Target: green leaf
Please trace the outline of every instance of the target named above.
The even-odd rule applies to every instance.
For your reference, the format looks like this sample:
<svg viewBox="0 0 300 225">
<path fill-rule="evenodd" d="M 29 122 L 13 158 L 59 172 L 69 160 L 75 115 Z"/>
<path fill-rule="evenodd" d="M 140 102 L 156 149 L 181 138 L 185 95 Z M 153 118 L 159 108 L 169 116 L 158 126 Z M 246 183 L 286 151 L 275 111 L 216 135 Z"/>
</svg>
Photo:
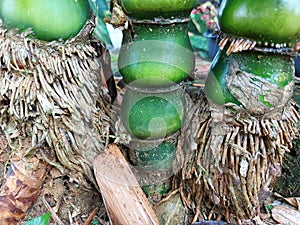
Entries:
<svg viewBox="0 0 300 225">
<path fill-rule="evenodd" d="M 90 5 L 93 11 L 96 16 L 96 26 L 94 31 L 94 35 L 99 39 L 103 41 L 109 48 L 110 46 L 111 48 L 112 44 L 109 33 L 107 29 L 106 24 L 104 21 L 105 18 L 111 19 L 111 14 L 110 10 L 108 6 L 108 2 L 105 0 L 89 0 Z"/>
<path fill-rule="evenodd" d="M 92 221 L 92 225 L 99 225 L 99 223 L 97 219 L 95 219 Z"/>
<path fill-rule="evenodd" d="M 89 0 L 90 5 L 96 16 L 102 19 L 102 20 L 106 17 L 111 18 L 111 14 L 110 10 L 108 6 L 108 2 L 110 1 L 102 0 Z"/>
<path fill-rule="evenodd" d="M 209 59 L 208 52 L 208 39 L 205 37 L 201 35 L 191 35 L 189 36 L 192 47 L 194 52 L 198 52 L 197 53 L 201 58 L 205 59 Z"/>
<path fill-rule="evenodd" d="M 267 205 L 266 208 L 267 212 L 270 213 L 271 213 L 271 209 L 274 207 L 271 205 Z"/>
<path fill-rule="evenodd" d="M 48 213 L 47 213 L 43 215 L 30 220 L 23 225 L 47 225 L 49 224 L 49 220 L 51 215 L 49 211 Z"/>
<path fill-rule="evenodd" d="M 101 20 L 100 18 L 96 17 L 96 26 L 94 32 L 95 37 L 101 40 L 105 43 L 107 47 L 111 47 L 112 45 L 112 44 L 109 33 L 106 26 L 106 23 Z"/>
<path fill-rule="evenodd" d="M 194 28 L 191 31 L 196 34 L 198 34 L 196 35 L 202 34 L 207 30 L 206 26 L 206 22 L 201 18 L 202 14 L 198 13 L 196 14 L 191 14 L 190 17 L 191 19 L 189 23 L 190 24 L 190 28 Z"/>
<path fill-rule="evenodd" d="M 191 35 L 190 37 L 190 41 L 193 49 L 194 51 L 205 50 L 203 51 L 208 51 L 208 39 L 205 37 L 201 35 Z"/>
</svg>

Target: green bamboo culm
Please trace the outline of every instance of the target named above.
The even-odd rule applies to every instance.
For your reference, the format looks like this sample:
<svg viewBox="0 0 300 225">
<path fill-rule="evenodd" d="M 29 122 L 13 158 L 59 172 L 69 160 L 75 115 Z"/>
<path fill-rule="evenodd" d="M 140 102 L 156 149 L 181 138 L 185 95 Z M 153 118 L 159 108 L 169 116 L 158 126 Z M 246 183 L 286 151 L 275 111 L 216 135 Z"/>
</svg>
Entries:
<svg viewBox="0 0 300 225">
<path fill-rule="evenodd" d="M 199 128 L 194 131 L 195 135 L 188 139 L 198 145 L 196 153 L 187 155 L 182 172 L 181 193 L 187 204 L 196 207 L 193 222 L 201 219 L 200 211 L 205 217 L 215 216 L 234 224 L 261 224 L 264 218 L 260 218 L 261 207 L 268 196 L 261 196 L 261 193 L 271 190 L 278 176 L 280 176 L 284 154 L 292 148 L 292 141 L 299 135 L 297 127 L 300 117 L 298 113 L 299 107 L 291 100 L 294 86 L 293 44 L 300 39 L 300 24 L 296 22 L 300 19 L 299 1 L 271 0 L 264 1 L 252 0 L 223 0 L 219 10 L 220 41 L 219 42 L 220 50 L 212 62 L 205 85 L 204 92 L 199 102 L 198 116 L 193 122 L 199 124 Z"/>
<path fill-rule="evenodd" d="M 125 30 L 119 56 L 118 64 L 119 70 L 127 85 L 121 108 L 121 115 L 124 127 L 132 137 L 132 142 L 128 145 L 132 164 L 137 167 L 141 175 L 140 182 L 146 194 L 152 199 L 158 200 L 171 189 L 171 181 L 173 174 L 172 166 L 176 153 L 178 133 L 184 123 L 185 113 L 185 101 L 183 87 L 181 83 L 188 79 L 194 69 L 195 61 L 188 35 L 187 23 L 190 12 L 195 4 L 195 0 L 179 1 L 151 1 L 121 0 L 118 3 L 130 19 L 129 29 Z"/>
</svg>

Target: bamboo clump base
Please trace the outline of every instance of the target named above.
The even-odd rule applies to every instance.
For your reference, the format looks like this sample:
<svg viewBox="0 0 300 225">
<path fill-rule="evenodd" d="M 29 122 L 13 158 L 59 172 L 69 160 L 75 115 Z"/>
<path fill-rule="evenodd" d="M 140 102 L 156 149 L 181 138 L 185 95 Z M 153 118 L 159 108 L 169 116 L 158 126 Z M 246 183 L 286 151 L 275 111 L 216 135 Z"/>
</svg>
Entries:
<svg viewBox="0 0 300 225">
<path fill-rule="evenodd" d="M 93 158 L 105 149 L 109 127 L 109 110 L 108 97 L 101 69 L 101 57 L 92 46 L 92 42 L 96 43 L 99 41 L 91 40 L 88 35 L 93 31 L 92 23 L 88 23 L 78 36 L 65 42 L 58 41 L 48 42 L 40 41 L 30 37 L 31 30 L 20 33 L 16 30 L 7 30 L 0 26 L 0 120 L 1 128 L 14 155 L 30 156 L 38 154 L 45 161 L 61 169 L 65 168 L 70 170 L 70 176 L 82 184 L 86 184 L 90 181 L 95 182 L 92 167 Z M 59 162 L 52 161 L 54 159 L 47 158 L 47 154 L 41 150 L 40 146 L 46 146 L 49 151 L 54 151 Z M 31 147 L 24 149 L 24 143 L 30 139 Z"/>
<path fill-rule="evenodd" d="M 290 101 L 283 107 L 275 109 L 266 115 L 257 118 L 249 115 L 242 109 L 232 103 L 221 107 L 209 102 L 203 94 L 197 104 L 191 108 L 188 123 L 185 130 L 193 129 L 192 135 L 183 133 L 185 141 L 181 143 L 187 149 L 178 153 L 180 159 L 184 153 L 183 169 L 181 174 L 177 177 L 179 181 L 179 189 L 184 203 L 191 211 L 194 216 L 193 222 L 203 219 L 224 219 L 229 222 L 240 224 L 261 224 L 260 210 L 271 191 L 271 188 L 277 177 L 281 175 L 281 168 L 283 156 L 292 146 L 292 140 L 298 135 L 297 124 L 299 120 L 298 108 L 294 102 Z"/>
</svg>

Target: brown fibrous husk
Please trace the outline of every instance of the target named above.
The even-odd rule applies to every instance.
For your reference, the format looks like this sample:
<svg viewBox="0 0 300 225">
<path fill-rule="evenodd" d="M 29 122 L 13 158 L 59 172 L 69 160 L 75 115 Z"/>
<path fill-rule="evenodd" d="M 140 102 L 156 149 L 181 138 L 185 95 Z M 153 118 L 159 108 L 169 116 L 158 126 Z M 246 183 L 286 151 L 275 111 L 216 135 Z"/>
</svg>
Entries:
<svg viewBox="0 0 300 225">
<path fill-rule="evenodd" d="M 182 166 L 182 171 L 177 177 L 178 182 L 174 182 L 174 189 L 179 188 L 183 201 L 193 215 L 193 222 L 205 219 L 223 219 L 229 222 L 239 224 L 261 224 L 260 212 L 265 200 L 270 194 L 274 183 L 281 174 L 281 167 L 284 154 L 292 147 L 292 140 L 298 136 L 297 124 L 299 120 L 298 107 L 292 100 L 288 100 L 286 104 L 274 108 L 264 115 L 254 116 L 247 112 L 244 108 L 231 103 L 220 106 L 208 101 L 205 94 L 201 93 L 199 99 L 190 106 L 186 124 L 183 128 L 182 136 L 179 140 L 177 167 Z"/>
<path fill-rule="evenodd" d="M 22 155 L 26 157 L 37 155 L 46 162 L 62 170 L 68 170 L 69 175 L 80 184 L 88 185 L 90 181 L 95 183 L 92 167 L 92 163 L 95 156 L 104 150 L 108 140 L 110 107 L 108 94 L 105 85 L 105 80 L 101 70 L 101 56 L 96 51 L 92 44 L 99 42 L 86 36 L 91 33 L 93 29 L 92 23 L 88 23 L 77 37 L 66 41 L 43 42 L 32 37 L 30 29 L 21 33 L 15 29 L 7 30 L 0 26 L 0 84 L 1 88 L 0 97 L 0 120 L 1 128 L 12 151 L 12 155 Z M 41 150 L 40 146 L 46 146 L 49 151 L 55 151 L 57 161 L 50 158 Z M 30 148 L 24 148 L 23 142 L 29 139 L 31 143 Z"/>
</svg>

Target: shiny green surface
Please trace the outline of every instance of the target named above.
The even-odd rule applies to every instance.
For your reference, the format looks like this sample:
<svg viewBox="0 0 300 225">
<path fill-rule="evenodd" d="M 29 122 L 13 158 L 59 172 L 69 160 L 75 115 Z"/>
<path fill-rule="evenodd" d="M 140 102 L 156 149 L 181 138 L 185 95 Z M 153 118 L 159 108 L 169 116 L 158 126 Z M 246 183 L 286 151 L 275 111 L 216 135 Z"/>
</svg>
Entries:
<svg viewBox="0 0 300 225">
<path fill-rule="evenodd" d="M 135 90 L 127 89 L 125 95 L 123 99 L 121 110 L 122 116 L 122 120 L 127 130 L 133 135 L 137 138 L 144 139 L 151 139 L 164 138 L 180 129 L 183 121 L 184 113 L 184 101 L 182 93 L 184 91 L 181 89 L 175 91 L 160 93 L 142 93 Z"/>
<path fill-rule="evenodd" d="M 142 138 L 146 138 L 151 137 L 155 138 L 164 136 L 176 131 L 181 128 L 181 121 L 180 116 L 176 109 L 170 102 L 165 99 L 158 97 L 154 96 L 150 96 L 142 99 L 135 103 L 132 107 L 129 113 L 129 126 L 133 134 L 138 137 Z"/>
<path fill-rule="evenodd" d="M 237 61 L 241 70 L 246 72 L 251 73 L 263 78 L 273 84 L 275 84 L 282 88 L 283 88 L 292 80 L 294 75 L 293 62 L 289 56 L 285 56 L 276 54 L 264 53 L 250 51 L 245 53 L 241 52 L 232 55 L 232 59 Z"/>
<path fill-rule="evenodd" d="M 49 41 L 59 39 L 67 39 L 71 37 L 76 36 L 91 16 L 91 13 L 89 9 L 89 4 L 87 0 L 14 0 L 0 0 L 0 17 L 2 18 L 4 27 L 8 29 L 15 27 L 20 29 L 21 31 L 27 28 L 32 28 L 34 32 L 34 36 L 39 39 Z"/>
<path fill-rule="evenodd" d="M 172 140 L 161 140 L 157 143 L 152 140 L 148 141 L 143 140 L 141 141 L 136 141 L 135 145 L 130 151 L 130 158 L 134 165 L 142 167 L 146 169 L 155 170 L 168 171 L 172 169 L 172 164 L 175 158 L 175 153 L 177 145 L 177 136 Z"/>
<path fill-rule="evenodd" d="M 156 17 L 162 17 L 166 18 L 177 17 L 189 17 L 189 14 L 193 7 L 196 1 L 194 0 L 118 0 L 118 2 L 122 7 L 127 14 L 131 17 L 139 19 L 152 19 Z"/>
<path fill-rule="evenodd" d="M 234 104 L 240 105 L 240 104 L 231 94 L 226 86 L 226 77 L 229 71 L 229 66 L 231 62 L 232 58 L 232 53 L 228 58 L 226 55 L 225 51 L 219 51 L 215 57 L 212 63 L 208 76 L 206 80 L 205 87 L 204 91 L 205 91 L 207 97 L 215 103 L 219 105 L 222 105 L 229 102 L 236 103 Z"/>
<path fill-rule="evenodd" d="M 134 35 L 129 37 L 128 33 L 124 35 L 123 41 L 119 56 L 118 67 L 126 83 L 136 82 L 133 85 L 149 87 L 173 85 L 187 78 L 193 71 L 195 63 L 195 58 L 190 43 L 187 31 L 187 24 L 168 25 L 163 26 L 155 25 L 134 25 Z"/>
<path fill-rule="evenodd" d="M 300 38 L 300 0 L 223 0 L 219 12 L 218 18 L 221 31 L 232 35 L 252 39 L 256 41 L 260 41 L 264 44 L 265 42 L 272 43 L 288 43 Z"/>
<path fill-rule="evenodd" d="M 226 50 L 222 51 L 219 51 L 217 55 L 212 63 L 208 77 L 206 81 L 205 87 L 205 91 L 209 99 L 210 99 L 215 103 L 220 105 L 231 102 L 239 105 L 240 104 L 238 100 L 234 98 L 227 88 L 226 77 L 230 75 L 229 70 L 229 66 L 235 61 L 239 65 L 239 69 L 245 72 L 250 73 L 258 77 L 264 78 L 265 80 L 282 88 L 289 84 L 293 79 L 294 73 L 294 68 L 292 59 L 289 57 L 271 53 L 265 53 L 250 51 L 245 51 L 237 53 L 233 53 L 228 56 L 225 54 Z M 264 100 L 264 96 L 258 96 L 262 103 Z"/>
</svg>

